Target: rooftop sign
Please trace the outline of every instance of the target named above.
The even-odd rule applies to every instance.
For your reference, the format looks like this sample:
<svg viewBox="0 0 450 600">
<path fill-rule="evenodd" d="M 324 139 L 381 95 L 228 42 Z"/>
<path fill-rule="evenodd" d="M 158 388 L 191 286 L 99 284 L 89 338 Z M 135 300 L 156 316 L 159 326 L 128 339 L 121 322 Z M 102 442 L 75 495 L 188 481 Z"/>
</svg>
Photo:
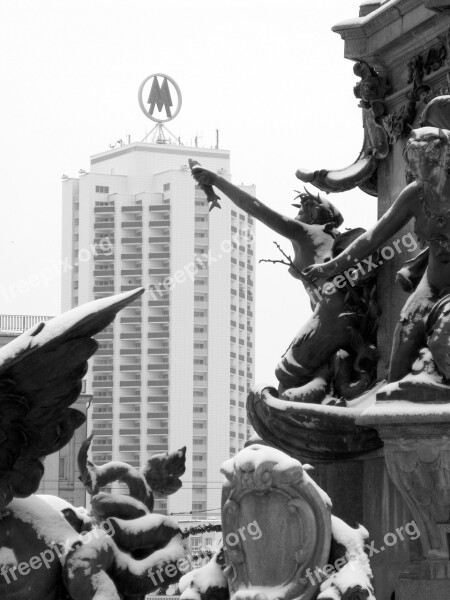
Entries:
<svg viewBox="0 0 450 600">
<path fill-rule="evenodd" d="M 140 85 L 138 94 L 139 104 L 141 109 L 148 118 L 157 123 L 165 123 L 175 118 L 181 109 L 182 99 L 180 88 L 172 78 L 162 73 L 155 73 L 146 78 Z"/>
</svg>

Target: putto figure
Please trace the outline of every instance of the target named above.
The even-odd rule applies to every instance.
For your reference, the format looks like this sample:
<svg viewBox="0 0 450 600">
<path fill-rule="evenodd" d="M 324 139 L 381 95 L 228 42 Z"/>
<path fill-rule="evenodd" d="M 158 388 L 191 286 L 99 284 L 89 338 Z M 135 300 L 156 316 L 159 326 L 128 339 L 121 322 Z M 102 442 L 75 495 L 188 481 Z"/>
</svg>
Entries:
<svg viewBox="0 0 450 600">
<path fill-rule="evenodd" d="M 349 265 L 366 257 L 387 243 L 389 239 L 413 218 L 415 222 L 415 232 L 423 246 L 428 246 L 428 251 L 419 256 L 412 269 L 413 277 L 408 278 L 413 289 L 419 279 L 418 285 L 402 310 L 393 341 L 388 378 L 389 382 L 398 381 L 408 375 L 421 350 L 428 345 L 439 372 L 446 380 L 450 378 L 450 361 L 448 351 L 448 344 L 450 336 L 450 324 L 447 316 L 450 309 L 450 96 L 441 96 L 429 102 L 422 116 L 421 127 L 413 131 L 406 145 L 404 154 L 412 181 L 400 194 L 394 203 L 373 228 L 363 234 L 338 256 L 329 262 L 310 266 L 303 273 L 310 281 L 319 284 L 343 271 Z"/>
</svg>

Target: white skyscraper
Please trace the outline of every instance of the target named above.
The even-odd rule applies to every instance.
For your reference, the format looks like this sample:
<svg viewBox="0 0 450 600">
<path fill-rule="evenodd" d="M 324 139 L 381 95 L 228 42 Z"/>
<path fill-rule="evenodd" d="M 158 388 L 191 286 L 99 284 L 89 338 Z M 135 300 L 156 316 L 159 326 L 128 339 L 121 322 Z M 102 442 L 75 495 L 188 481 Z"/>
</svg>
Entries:
<svg viewBox="0 0 450 600">
<path fill-rule="evenodd" d="M 63 310 L 94 299 L 142 286 L 148 291 L 119 315 L 114 325 L 98 336 L 100 348 L 92 360 L 88 380 L 88 391 L 94 395 L 89 414 L 89 428 L 96 435 L 92 447 L 94 461 L 123 460 L 135 466 L 143 465 L 149 455 L 187 446 L 186 473 L 183 478 L 183 490 L 156 505 L 157 511 L 180 512 L 192 511 L 197 516 L 212 516 L 220 512 L 220 464 L 244 446 L 249 430 L 245 408 L 246 396 L 253 383 L 254 365 L 254 221 L 223 197 L 222 209 L 209 212 L 205 194 L 196 186 L 188 167 L 188 159 L 193 158 L 207 168 L 229 178 L 229 152 L 218 149 L 189 148 L 167 143 L 131 143 L 91 157 L 91 172 L 63 180 Z"/>
</svg>

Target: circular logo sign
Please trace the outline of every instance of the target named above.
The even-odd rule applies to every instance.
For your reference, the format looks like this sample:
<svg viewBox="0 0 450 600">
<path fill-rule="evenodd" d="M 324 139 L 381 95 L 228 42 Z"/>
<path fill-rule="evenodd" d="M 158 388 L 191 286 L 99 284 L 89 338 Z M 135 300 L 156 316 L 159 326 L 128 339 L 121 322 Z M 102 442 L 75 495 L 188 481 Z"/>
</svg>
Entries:
<svg viewBox="0 0 450 600">
<path fill-rule="evenodd" d="M 162 73 L 157 73 L 149 76 L 140 85 L 138 94 L 139 104 L 141 109 L 148 118 L 158 123 L 163 123 L 171 120 L 175 118 L 181 109 L 182 99 L 180 88 L 172 78 Z"/>
</svg>

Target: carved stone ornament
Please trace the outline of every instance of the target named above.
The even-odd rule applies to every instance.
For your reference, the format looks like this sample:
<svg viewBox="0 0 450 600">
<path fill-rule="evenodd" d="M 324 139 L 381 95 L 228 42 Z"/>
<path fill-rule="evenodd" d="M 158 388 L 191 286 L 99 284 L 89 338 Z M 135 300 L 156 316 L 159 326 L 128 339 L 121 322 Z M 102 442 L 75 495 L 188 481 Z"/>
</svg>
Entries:
<svg viewBox="0 0 450 600">
<path fill-rule="evenodd" d="M 263 385 L 255 388 L 249 395 L 247 401 L 247 408 L 249 419 L 256 432 L 268 444 L 300 460 L 326 461 L 352 459 L 382 447 L 382 443 L 375 428 L 358 426 L 357 420 L 365 408 L 364 402 L 361 406 L 349 408 L 319 405 L 297 402 L 288 402 L 277 397 L 277 391 L 273 388 Z"/>
<path fill-rule="evenodd" d="M 416 100 L 410 99 L 407 104 L 403 106 L 397 111 L 388 114 L 381 118 L 381 122 L 388 139 L 389 145 L 394 145 L 399 139 L 407 137 L 411 130 L 411 126 L 416 114 Z"/>
<path fill-rule="evenodd" d="M 381 116 L 385 111 L 384 97 L 391 87 L 385 74 L 378 71 L 363 61 L 355 63 L 353 70 L 355 74 L 361 78 L 361 81 L 356 84 L 354 88 L 354 93 L 356 97 L 361 99 L 360 107 L 364 109 L 373 109 L 374 113 L 376 117 Z"/>
<path fill-rule="evenodd" d="M 355 63 L 354 71 L 362 80 L 356 84 L 354 90 L 355 96 L 361 100 L 359 105 L 363 110 L 364 138 L 362 148 L 355 162 L 347 167 L 339 170 L 331 170 L 321 169 L 313 171 L 305 169 L 297 169 L 296 176 L 302 181 L 309 183 L 326 192 L 343 192 L 359 186 L 368 194 L 377 195 L 376 184 L 373 179 L 376 175 L 379 160 L 385 159 L 389 151 L 388 141 L 384 128 L 379 122 L 385 111 L 384 97 L 391 86 L 381 69 L 377 70 L 364 62 Z M 373 180 L 369 184 L 365 185 L 365 181 Z"/>
<path fill-rule="evenodd" d="M 408 505 L 421 532 L 421 541 L 425 557 L 431 559 L 449 559 L 449 550 L 447 536 L 450 530 L 450 440 L 433 438 L 427 439 L 402 439 L 385 441 L 385 460 L 391 478 L 398 488 Z"/>
<path fill-rule="evenodd" d="M 450 410 L 448 404 L 435 405 L 393 400 L 378 402 L 364 413 L 359 420 L 363 425 L 370 425 L 377 428 L 384 443 L 384 456 L 389 475 L 406 502 L 419 531 L 424 560 L 414 567 L 412 571 L 403 576 L 410 580 L 435 580 L 447 583 L 447 592 L 450 588 Z"/>
<path fill-rule="evenodd" d="M 439 39 L 439 43 L 431 48 L 426 52 L 416 56 L 407 64 L 408 74 L 407 82 L 413 85 L 412 89 L 406 95 L 408 102 L 398 110 L 383 116 L 380 122 L 386 132 L 390 145 L 395 144 L 398 140 L 406 137 L 410 134 L 417 110 L 419 104 L 426 104 L 435 97 L 447 94 L 446 88 L 433 89 L 424 82 L 424 78 L 432 73 L 441 69 L 446 64 L 448 53 L 448 45 L 447 36 L 444 36 Z"/>
<path fill-rule="evenodd" d="M 238 455 L 224 463 L 222 471 L 226 478 L 222 494 L 222 522 L 227 576 L 231 599 L 281 600 L 308 600 L 316 597 L 318 583 L 312 583 L 306 576 L 306 569 L 320 568 L 328 562 L 330 547 L 331 531 L 330 502 L 328 498 L 309 477 L 300 463 L 275 449 L 256 444 L 241 451 Z"/>
</svg>

